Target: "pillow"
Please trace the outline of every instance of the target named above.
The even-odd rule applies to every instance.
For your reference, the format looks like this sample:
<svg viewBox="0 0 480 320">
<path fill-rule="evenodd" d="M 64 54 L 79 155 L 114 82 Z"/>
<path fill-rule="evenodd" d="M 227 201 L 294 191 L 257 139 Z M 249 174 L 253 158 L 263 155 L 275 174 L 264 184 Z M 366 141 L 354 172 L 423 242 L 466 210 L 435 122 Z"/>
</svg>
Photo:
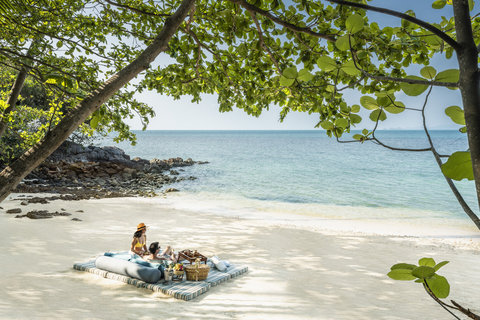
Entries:
<svg viewBox="0 0 480 320">
<path fill-rule="evenodd" d="M 119 253 L 111 252 L 105 252 L 104 255 L 105 256 L 111 257 L 124 260 L 129 260 L 131 258 L 131 254 L 123 252 Z"/>
<path fill-rule="evenodd" d="M 95 266 L 100 269 L 119 274 L 142 280 L 148 283 L 155 283 L 160 280 L 162 275 L 162 271 L 158 269 L 144 266 L 128 261 L 106 256 L 99 256 L 95 261 Z"/>
<path fill-rule="evenodd" d="M 140 258 L 130 258 L 128 261 L 139 264 L 140 265 L 150 267 L 154 267 L 149 262 L 144 260 Z"/>
<path fill-rule="evenodd" d="M 224 262 L 220 260 L 217 256 L 213 256 L 211 259 L 215 266 L 218 270 L 223 272 L 224 271 L 228 268 L 227 267 Z"/>
</svg>

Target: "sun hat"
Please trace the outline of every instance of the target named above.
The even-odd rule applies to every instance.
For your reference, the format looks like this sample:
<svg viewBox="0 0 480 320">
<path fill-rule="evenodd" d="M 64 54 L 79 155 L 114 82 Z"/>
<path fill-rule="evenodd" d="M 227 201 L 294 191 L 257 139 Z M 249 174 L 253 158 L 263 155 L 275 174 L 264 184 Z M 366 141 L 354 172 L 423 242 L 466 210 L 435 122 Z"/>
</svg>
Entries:
<svg viewBox="0 0 480 320">
<path fill-rule="evenodd" d="M 137 226 L 137 231 L 143 230 L 147 228 L 145 224 L 143 223 L 139 223 Z"/>
</svg>

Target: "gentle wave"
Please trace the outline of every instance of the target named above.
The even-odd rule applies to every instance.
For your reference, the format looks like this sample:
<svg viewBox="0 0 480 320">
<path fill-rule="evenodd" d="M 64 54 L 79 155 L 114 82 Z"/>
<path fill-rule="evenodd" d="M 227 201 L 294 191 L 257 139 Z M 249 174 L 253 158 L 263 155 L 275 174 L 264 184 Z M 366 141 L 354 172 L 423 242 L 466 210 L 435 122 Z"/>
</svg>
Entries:
<svg viewBox="0 0 480 320">
<path fill-rule="evenodd" d="M 165 207 L 178 210 L 209 214 L 250 221 L 255 221 L 263 225 L 279 225 L 316 230 L 344 231 L 383 235 L 422 236 L 457 237 L 477 237 L 478 231 L 470 220 L 448 216 L 443 212 L 400 208 L 396 208 L 326 205 L 314 203 L 307 203 L 297 204 L 285 202 L 256 200 L 239 196 L 210 192 L 182 192 L 178 193 L 171 193 L 165 198 L 157 198 L 159 202 Z"/>
</svg>

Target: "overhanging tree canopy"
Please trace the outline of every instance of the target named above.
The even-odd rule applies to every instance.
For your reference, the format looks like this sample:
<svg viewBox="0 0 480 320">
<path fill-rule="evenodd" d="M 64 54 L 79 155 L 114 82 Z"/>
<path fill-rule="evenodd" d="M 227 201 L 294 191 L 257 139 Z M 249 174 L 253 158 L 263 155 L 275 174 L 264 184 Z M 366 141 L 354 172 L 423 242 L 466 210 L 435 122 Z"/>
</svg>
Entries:
<svg viewBox="0 0 480 320">
<path fill-rule="evenodd" d="M 301 111 L 319 114 L 319 125 L 331 136 L 338 139 L 364 120 L 358 115 L 361 106 L 370 111 L 369 118 L 377 124 L 391 115 L 414 108 L 423 117 L 427 99 L 421 99 L 422 108 L 408 106 L 397 100 L 396 94 L 401 91 L 414 97 L 423 93 L 428 99 L 429 91 L 433 86 L 460 89 L 464 107 L 449 107 L 446 112 L 456 123 L 465 124 L 470 147 L 469 152 L 453 154 L 442 168 L 451 187 L 455 190 L 451 179 L 474 178 L 480 191 L 479 111 L 478 72 L 478 19 L 470 16 L 473 0 L 431 1 L 434 8 L 451 7 L 454 15 L 430 22 L 417 19 L 412 9 L 404 13 L 368 5 L 366 1 L 349 1 L 337 0 L 323 1 L 297 0 L 290 2 L 263 0 L 183 1 L 181 7 L 179 1 L 104 0 L 95 1 L 44 1 L 48 14 L 37 14 L 34 21 L 21 24 L 29 35 L 25 43 L 30 44 L 41 34 L 51 45 L 47 56 L 72 62 L 60 68 L 61 78 L 70 79 L 68 72 L 75 66 L 75 74 L 87 77 L 91 86 L 70 94 L 80 102 L 45 136 L 42 141 L 0 174 L 0 199 L 4 199 L 10 190 L 31 170 L 50 154 L 72 131 L 93 114 L 91 120 L 95 123 L 109 120 L 101 107 L 135 76 L 144 72 L 143 78 L 133 86 L 137 91 L 152 90 L 178 98 L 188 94 L 197 102 L 203 93 L 217 94 L 220 111 L 228 111 L 237 106 L 253 116 L 274 105 L 281 107 L 281 120 L 291 111 Z M 429 65 L 431 58 L 438 54 L 450 59 L 455 53 L 459 63 L 459 70 L 437 70 Z M 383 27 L 367 18 L 367 11 L 374 11 L 402 21 L 399 27 Z M 353 137 L 358 142 L 370 141 L 383 144 L 375 135 L 375 130 L 365 130 Z M 357 104 L 348 104 L 344 96 L 349 89 L 361 91 L 364 95 Z M 60 37 L 54 35 L 55 29 L 42 32 L 40 27 L 51 23 L 71 29 Z M 159 53 L 165 51 L 169 57 L 164 65 L 151 64 Z M 8 53 L 7 60 L 15 63 L 29 57 L 25 54 Z M 432 144 L 416 151 L 432 151 L 441 166 L 442 160 Z M 422 66 L 420 74 L 408 75 L 407 68 L 414 64 Z M 480 221 L 472 211 L 464 206 L 467 213 L 480 229 Z M 19 23 L 4 15 L 2 20 L 6 25 Z M 65 19 L 62 11 L 71 9 L 73 18 Z M 474 171 L 456 169 L 463 163 L 468 170 L 471 161 Z M 45 66 L 44 58 L 31 61 Z M 92 54 L 96 55 L 94 59 L 85 58 Z"/>
</svg>

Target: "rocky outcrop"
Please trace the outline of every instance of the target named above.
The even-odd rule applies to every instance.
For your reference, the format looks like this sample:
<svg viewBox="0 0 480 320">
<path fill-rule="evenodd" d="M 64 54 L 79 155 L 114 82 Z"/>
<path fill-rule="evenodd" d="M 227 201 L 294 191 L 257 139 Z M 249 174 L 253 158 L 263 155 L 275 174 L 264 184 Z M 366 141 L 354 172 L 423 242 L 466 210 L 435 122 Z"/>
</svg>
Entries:
<svg viewBox="0 0 480 320">
<path fill-rule="evenodd" d="M 193 180 L 197 178 L 190 176 L 183 176 L 172 168 L 190 166 L 198 163 L 189 158 L 184 160 L 180 157 L 163 160 L 157 159 L 147 160 L 136 157 L 132 159 L 122 149 L 115 147 L 84 147 L 78 144 L 70 142 L 66 142 L 43 163 L 28 175 L 21 184 L 19 184 L 14 192 L 27 193 L 48 192 L 59 193 L 71 200 L 94 198 L 135 196 L 153 196 L 165 186 L 183 180 Z M 31 203 L 46 203 L 48 198 L 32 198 L 30 199 L 22 199 L 22 206 Z"/>
<path fill-rule="evenodd" d="M 60 212 L 56 211 L 54 212 L 50 212 L 46 210 L 33 210 L 24 215 L 18 215 L 14 217 L 17 218 L 22 218 L 27 217 L 31 219 L 45 219 L 52 218 L 55 216 L 69 216 L 72 214 L 65 212 Z"/>
</svg>

